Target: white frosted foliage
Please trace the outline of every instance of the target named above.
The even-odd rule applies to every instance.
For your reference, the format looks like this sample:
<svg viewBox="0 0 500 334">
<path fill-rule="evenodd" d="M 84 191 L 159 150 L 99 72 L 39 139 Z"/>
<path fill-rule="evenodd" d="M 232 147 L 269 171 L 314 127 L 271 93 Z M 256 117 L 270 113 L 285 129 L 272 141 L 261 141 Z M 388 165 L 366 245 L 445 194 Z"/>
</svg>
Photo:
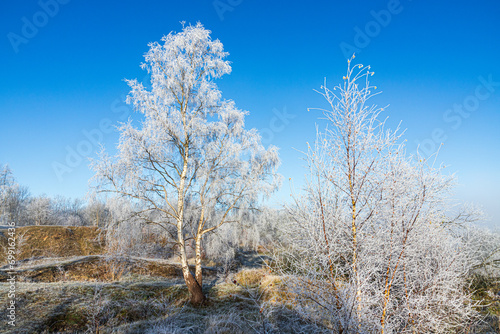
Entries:
<svg viewBox="0 0 500 334">
<path fill-rule="evenodd" d="M 283 253 L 279 254 L 281 272 L 286 278 L 287 285 L 297 296 L 295 302 L 298 310 L 324 324 L 336 333 L 446 333 L 459 330 L 476 316 L 467 292 L 467 275 L 471 269 L 468 253 L 461 248 L 462 239 L 453 234 L 447 212 L 450 207 L 449 192 L 454 183 L 454 178 L 444 174 L 441 167 L 436 168 L 428 161 L 407 156 L 399 132 L 385 129 L 385 120 L 379 117 L 384 108 L 368 104 L 368 100 L 376 94 L 376 87 L 371 85 L 368 80 L 373 74 L 369 66 L 353 65 L 351 58 L 343 83 L 331 89 L 324 86 L 321 92 L 329 107 L 321 110 L 328 123 L 328 128 L 318 133 L 315 145 L 309 148 L 306 157 L 310 172 L 304 195 L 288 208 L 292 222 L 285 230 Z"/>
<path fill-rule="evenodd" d="M 136 215 L 151 223 L 176 226 L 177 232 L 172 237 L 176 239 L 180 249 L 181 260 L 187 265 L 183 251 L 185 240 L 191 238 L 201 244 L 201 236 L 212 231 L 223 224 L 234 220 L 235 210 L 251 204 L 259 199 L 260 195 L 268 195 L 276 189 L 279 179 L 275 171 L 279 163 L 278 151 L 276 147 L 263 148 L 257 130 L 246 130 L 244 122 L 247 112 L 237 109 L 233 101 L 224 99 L 213 80 L 232 71 L 221 42 L 210 38 L 210 32 L 199 24 L 186 26 L 180 33 L 171 33 L 163 38 L 161 43 L 150 43 L 142 67 L 151 74 L 151 84 L 147 87 L 136 80 L 126 80 L 131 90 L 126 100 L 143 116 L 139 124 L 130 121 L 119 126 L 121 134 L 116 157 L 111 158 L 103 151 L 99 159 L 93 163 L 99 188 L 133 200 L 140 208 Z M 197 266 L 197 279 L 201 285 L 201 264 L 198 272 Z M 187 220 L 185 209 L 188 203 L 191 211 Z"/>
</svg>

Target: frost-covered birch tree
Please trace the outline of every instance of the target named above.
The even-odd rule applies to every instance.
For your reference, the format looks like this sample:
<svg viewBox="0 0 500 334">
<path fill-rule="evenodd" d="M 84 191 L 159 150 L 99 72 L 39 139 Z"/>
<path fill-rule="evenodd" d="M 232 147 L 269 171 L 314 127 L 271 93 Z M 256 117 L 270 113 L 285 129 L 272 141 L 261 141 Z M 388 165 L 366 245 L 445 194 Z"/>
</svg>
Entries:
<svg viewBox="0 0 500 334">
<path fill-rule="evenodd" d="M 118 127 L 121 133 L 117 156 L 113 158 L 103 152 L 98 160 L 92 163 L 100 189 L 132 200 L 138 209 L 134 215 L 145 221 L 163 226 L 166 234 L 170 235 L 178 247 L 184 279 L 191 294 L 193 304 L 203 303 L 201 255 L 202 237 L 234 219 L 238 210 L 256 201 L 261 194 L 268 195 L 276 189 L 278 180 L 275 170 L 279 163 L 278 150 L 273 146 L 266 149 L 261 145 L 259 133 L 255 129 L 245 130 L 244 119 L 247 113 L 236 108 L 233 101 L 223 99 L 213 80 L 231 72 L 221 41 L 211 39 L 210 32 L 199 23 L 194 26 L 185 26 L 181 32 L 165 36 L 160 43 L 151 43 L 142 66 L 151 76 L 151 84 L 146 86 L 136 80 L 127 80 L 131 90 L 126 101 L 144 116 L 137 126 L 131 121 Z M 195 274 L 190 273 L 186 253 L 186 240 L 195 240 Z M 196 214 L 185 212 L 188 205 Z"/>
<path fill-rule="evenodd" d="M 368 82 L 373 73 L 369 66 L 352 65 L 353 58 L 348 61 L 348 68 L 342 83 L 330 90 L 324 85 L 321 92 L 329 107 L 321 110 L 328 123 L 327 129 L 318 133 L 316 143 L 307 151 L 306 158 L 310 172 L 304 194 L 288 209 L 293 222 L 285 228 L 288 238 L 287 246 L 279 258 L 277 268 L 285 275 L 288 288 L 296 294 L 295 305 L 301 312 L 325 325 L 336 333 L 441 333 L 459 329 L 475 316 L 466 292 L 466 278 L 469 268 L 467 256 L 460 248 L 461 240 L 447 230 L 448 194 L 455 180 L 422 158 L 419 162 L 407 155 L 399 132 L 386 129 L 384 119 L 379 118 L 383 109 L 368 103 L 377 89 Z"/>
</svg>

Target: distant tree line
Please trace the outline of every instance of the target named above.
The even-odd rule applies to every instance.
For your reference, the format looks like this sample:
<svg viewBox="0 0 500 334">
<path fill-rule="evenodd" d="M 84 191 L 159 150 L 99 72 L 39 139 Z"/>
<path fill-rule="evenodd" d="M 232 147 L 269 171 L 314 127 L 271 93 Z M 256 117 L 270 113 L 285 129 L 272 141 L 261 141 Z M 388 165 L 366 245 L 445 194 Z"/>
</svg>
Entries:
<svg viewBox="0 0 500 334">
<path fill-rule="evenodd" d="M 104 227 L 110 222 L 110 212 L 105 203 L 98 200 L 91 200 L 87 202 L 78 198 L 74 199 L 61 196 L 50 197 L 44 194 L 35 196 L 31 194 L 28 187 L 19 184 L 15 178 L 13 173 L 9 166 L 6 164 L 0 166 L 0 224 L 4 225 L 10 222 L 15 222 L 16 226 L 45 225 L 86 226 L 95 226 Z"/>
</svg>

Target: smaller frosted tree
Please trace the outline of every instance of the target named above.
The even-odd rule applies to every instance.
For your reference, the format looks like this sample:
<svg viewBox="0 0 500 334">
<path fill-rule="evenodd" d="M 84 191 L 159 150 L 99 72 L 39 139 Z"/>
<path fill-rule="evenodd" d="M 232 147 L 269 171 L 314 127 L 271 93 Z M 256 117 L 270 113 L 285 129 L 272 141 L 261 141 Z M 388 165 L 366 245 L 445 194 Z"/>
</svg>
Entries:
<svg viewBox="0 0 500 334">
<path fill-rule="evenodd" d="M 117 157 L 111 158 L 104 151 L 93 165 L 100 190 L 114 193 L 132 201 L 137 209 L 134 215 L 146 222 L 163 226 L 166 234 L 174 240 L 179 251 L 184 279 L 191 294 L 191 303 L 196 304 L 203 302 L 202 283 L 201 251 L 203 235 L 214 231 L 223 224 L 235 220 L 236 215 L 242 208 L 255 202 L 261 194 L 266 195 L 276 190 L 278 179 L 275 169 L 279 163 L 277 148 L 272 146 L 266 149 L 260 144 L 260 137 L 256 130 L 245 130 L 244 118 L 247 113 L 236 108 L 234 102 L 223 99 L 213 80 L 231 72 L 221 41 L 210 39 L 210 32 L 199 23 L 195 26 L 185 26 L 182 32 L 165 36 L 162 43 L 151 43 L 142 65 L 151 75 L 151 84 L 149 88 L 135 80 L 127 80 L 131 90 L 127 100 L 143 116 L 138 128 L 130 121 L 119 128 L 121 134 Z M 190 273 L 186 251 L 187 240 L 195 240 L 195 274 Z"/>
<path fill-rule="evenodd" d="M 304 194 L 289 209 L 293 223 L 285 229 L 290 241 L 279 267 L 287 278 L 288 286 L 297 295 L 298 310 L 328 326 L 334 333 L 442 333 L 456 330 L 473 317 L 474 311 L 466 293 L 466 278 L 469 268 L 466 253 L 460 248 L 462 240 L 448 231 L 447 210 L 450 206 L 448 195 L 454 179 L 443 174 L 440 168 L 429 166 L 425 160 L 416 161 L 407 155 L 398 132 L 386 129 L 384 120 L 379 118 L 383 108 L 367 104 L 376 89 L 368 80 L 373 74 L 369 66 L 353 65 L 351 59 L 342 83 L 331 89 L 324 86 L 321 93 L 327 101 L 328 109 L 321 109 L 329 127 L 318 133 L 315 146 L 308 149 L 307 160 L 310 174 Z"/>
<path fill-rule="evenodd" d="M 27 206 L 27 213 L 29 218 L 32 225 L 53 225 L 55 218 L 53 207 L 53 202 L 48 196 L 43 195 L 32 198 Z"/>
</svg>

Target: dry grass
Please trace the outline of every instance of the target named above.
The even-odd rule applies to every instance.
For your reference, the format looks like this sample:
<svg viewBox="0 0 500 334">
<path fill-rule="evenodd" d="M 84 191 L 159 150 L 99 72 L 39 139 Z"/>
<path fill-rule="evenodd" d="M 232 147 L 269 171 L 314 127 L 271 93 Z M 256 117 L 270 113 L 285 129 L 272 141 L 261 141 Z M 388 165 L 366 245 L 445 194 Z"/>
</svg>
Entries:
<svg viewBox="0 0 500 334">
<path fill-rule="evenodd" d="M 235 279 L 238 283 L 242 285 L 250 288 L 254 287 L 258 287 L 261 283 L 264 277 L 266 277 L 266 271 L 263 269 L 250 269 L 248 270 L 243 270 L 239 272 L 235 275 Z"/>
<path fill-rule="evenodd" d="M 176 264 L 169 261 L 153 259 L 147 259 L 132 257 L 111 257 L 100 255 L 76 256 L 78 257 L 44 259 L 38 260 L 33 263 L 25 263 L 15 270 L 18 281 L 35 282 L 83 281 L 92 282 L 100 281 L 105 282 L 118 281 L 125 277 L 144 276 L 170 278 L 181 277 L 181 268 L 180 264 Z M 211 268 L 203 268 L 204 275 L 207 277 L 212 277 L 216 274 L 216 270 Z M 5 269 L 0 271 L 0 281 L 6 281 L 7 276 Z"/>
<path fill-rule="evenodd" d="M 31 258 L 42 257 L 55 257 L 78 256 L 101 254 L 104 252 L 105 241 L 100 229 L 96 227 L 85 227 L 47 226 L 27 226 L 16 228 L 16 238 L 21 241 L 18 245 L 17 261 Z M 7 229 L 0 231 L 0 250 L 7 247 Z M 1 251 L 0 254 L 0 265 L 6 264 L 6 252 Z"/>
<path fill-rule="evenodd" d="M 19 283 L 16 292 L 18 301 L 17 318 L 18 322 L 16 328 L 9 333 L 30 333 L 76 331 L 85 331 L 87 327 L 95 325 L 95 321 L 90 321 L 97 319 L 103 327 L 111 327 L 141 320 L 163 316 L 166 312 L 166 308 L 184 302 L 188 297 L 188 293 L 183 284 L 145 280 L 141 282 L 102 283 L 70 282 L 46 283 Z M 0 286 L 0 296 L 4 297 L 7 292 L 7 284 L 3 283 Z"/>
<path fill-rule="evenodd" d="M 223 282 L 205 288 L 209 300 L 203 307 L 193 308 L 188 304 L 189 294 L 181 277 L 162 279 L 138 275 L 113 282 L 79 282 L 19 283 L 17 287 L 18 309 L 17 316 L 19 326 L 7 333 L 51 333 L 62 332 L 69 333 L 78 332 L 121 333 L 288 333 L 302 332 L 298 328 L 310 328 L 314 325 L 302 319 L 292 311 L 275 303 L 270 307 L 269 300 L 282 293 L 282 287 L 278 284 L 279 279 L 268 274 L 263 270 L 243 270 L 235 275 L 240 282 Z M 5 306 L 8 283 L 0 283 L 0 309 Z M 288 330 L 288 323 L 295 323 L 296 328 Z"/>
</svg>

